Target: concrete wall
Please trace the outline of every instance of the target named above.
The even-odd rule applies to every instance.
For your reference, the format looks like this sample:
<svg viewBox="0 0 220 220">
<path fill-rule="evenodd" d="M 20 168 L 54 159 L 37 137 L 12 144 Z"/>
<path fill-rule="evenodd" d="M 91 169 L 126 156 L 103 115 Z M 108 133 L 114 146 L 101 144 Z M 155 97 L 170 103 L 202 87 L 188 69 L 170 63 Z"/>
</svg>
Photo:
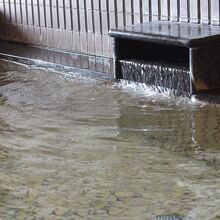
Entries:
<svg viewBox="0 0 220 220">
<path fill-rule="evenodd" d="M 112 58 L 112 44 L 111 40 L 108 36 L 108 32 L 109 28 L 143 22 L 151 20 L 167 20 L 184 22 L 203 23 L 215 25 L 219 25 L 220 21 L 220 15 L 219 0 L 0 0 L 0 39 L 7 40 L 63 50 L 73 52 L 108 58 Z"/>
</svg>

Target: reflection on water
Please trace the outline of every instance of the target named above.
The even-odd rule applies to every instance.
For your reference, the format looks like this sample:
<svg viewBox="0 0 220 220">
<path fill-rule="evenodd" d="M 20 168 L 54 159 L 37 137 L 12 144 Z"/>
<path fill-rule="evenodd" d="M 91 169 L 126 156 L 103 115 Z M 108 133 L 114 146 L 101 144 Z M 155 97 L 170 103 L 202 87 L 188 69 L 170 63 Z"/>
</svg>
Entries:
<svg viewBox="0 0 220 220">
<path fill-rule="evenodd" d="M 195 103 L 181 99 L 177 99 L 137 92 L 132 89 L 101 81 L 76 78 L 69 79 L 61 75 L 44 70 L 29 68 L 1 61 L 0 66 L 7 83 L 2 82 L 0 89 L 1 98 L 0 105 L 0 219 L 103 219 L 150 219 L 156 216 L 164 215 L 168 216 L 173 214 L 188 217 L 196 220 L 219 219 L 220 195 L 220 106 L 201 103 Z"/>
</svg>

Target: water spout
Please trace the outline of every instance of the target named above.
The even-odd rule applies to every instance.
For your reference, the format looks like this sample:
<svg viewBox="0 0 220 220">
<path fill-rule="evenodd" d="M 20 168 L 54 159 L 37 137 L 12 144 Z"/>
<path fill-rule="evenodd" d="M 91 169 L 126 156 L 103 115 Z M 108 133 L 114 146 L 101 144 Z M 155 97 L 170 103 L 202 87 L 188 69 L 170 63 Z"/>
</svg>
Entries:
<svg viewBox="0 0 220 220">
<path fill-rule="evenodd" d="M 189 70 L 185 66 L 180 63 L 175 64 L 171 64 L 158 62 L 147 61 L 133 60 L 120 60 L 119 62 L 121 66 L 121 71 L 123 79 L 130 81 L 138 82 L 140 83 L 144 83 L 154 90 L 160 92 L 166 92 L 168 91 L 172 93 L 177 96 L 185 96 L 190 97 L 190 77 Z"/>
</svg>

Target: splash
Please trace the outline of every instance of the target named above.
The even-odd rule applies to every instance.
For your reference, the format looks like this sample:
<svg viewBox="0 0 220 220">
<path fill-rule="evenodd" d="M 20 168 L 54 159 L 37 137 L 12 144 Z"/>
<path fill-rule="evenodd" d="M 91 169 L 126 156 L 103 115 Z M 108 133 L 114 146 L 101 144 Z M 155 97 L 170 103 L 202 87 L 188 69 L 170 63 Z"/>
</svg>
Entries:
<svg viewBox="0 0 220 220">
<path fill-rule="evenodd" d="M 150 87 L 151 89 L 161 93 L 172 93 L 176 96 L 181 96 L 190 97 L 191 92 L 190 89 L 191 82 L 190 81 L 190 72 L 182 63 L 172 64 L 147 61 L 127 60 L 120 60 L 121 70 L 123 79 L 136 82 L 143 83 Z"/>
</svg>

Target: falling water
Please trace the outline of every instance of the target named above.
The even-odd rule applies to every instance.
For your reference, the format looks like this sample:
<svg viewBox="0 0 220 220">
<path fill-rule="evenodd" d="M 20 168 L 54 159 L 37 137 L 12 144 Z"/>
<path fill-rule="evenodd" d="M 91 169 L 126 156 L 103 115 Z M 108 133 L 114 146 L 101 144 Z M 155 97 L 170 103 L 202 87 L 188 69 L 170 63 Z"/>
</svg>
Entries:
<svg viewBox="0 0 220 220">
<path fill-rule="evenodd" d="M 121 70 L 123 79 L 130 81 L 138 82 L 140 83 L 144 83 L 149 86 L 154 90 L 160 92 L 164 92 L 171 91 L 174 95 L 179 96 L 190 96 L 190 75 L 189 71 L 186 66 L 181 63 L 173 64 L 161 63 L 157 62 L 133 60 L 120 60 L 119 62 L 121 66 Z"/>
</svg>

